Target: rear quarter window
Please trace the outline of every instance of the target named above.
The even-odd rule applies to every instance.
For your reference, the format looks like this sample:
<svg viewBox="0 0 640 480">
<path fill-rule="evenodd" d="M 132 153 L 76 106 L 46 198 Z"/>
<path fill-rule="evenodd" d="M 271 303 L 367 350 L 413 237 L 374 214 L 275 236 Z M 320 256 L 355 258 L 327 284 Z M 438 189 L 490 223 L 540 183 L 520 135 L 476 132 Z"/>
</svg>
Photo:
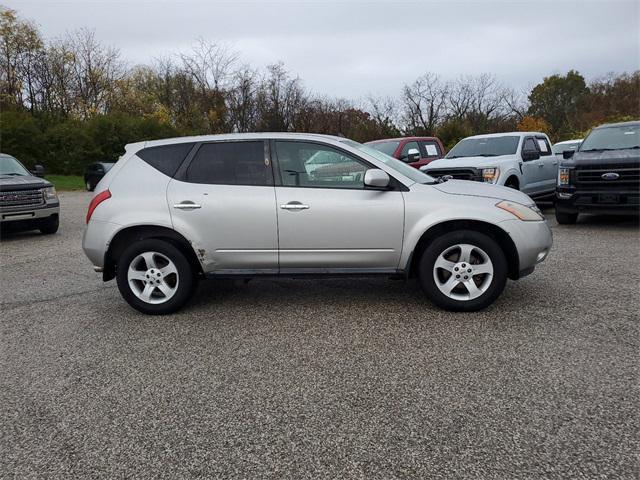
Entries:
<svg viewBox="0 0 640 480">
<path fill-rule="evenodd" d="M 168 145 L 156 146 L 143 149 L 138 152 L 137 156 L 167 176 L 173 177 L 180 166 L 193 147 L 195 143 L 180 143 Z"/>
</svg>

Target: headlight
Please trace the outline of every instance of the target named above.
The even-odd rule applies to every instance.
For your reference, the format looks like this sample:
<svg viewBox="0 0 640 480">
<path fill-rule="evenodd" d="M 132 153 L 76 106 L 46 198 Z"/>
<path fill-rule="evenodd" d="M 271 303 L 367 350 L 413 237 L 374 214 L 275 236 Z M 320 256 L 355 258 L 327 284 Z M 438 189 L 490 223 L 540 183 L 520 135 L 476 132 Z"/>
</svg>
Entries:
<svg viewBox="0 0 640 480">
<path fill-rule="evenodd" d="M 57 199 L 57 195 L 55 187 L 51 186 L 52 187 L 47 187 L 43 189 L 43 192 L 45 200 L 53 200 Z"/>
<path fill-rule="evenodd" d="M 535 205 L 529 206 L 513 202 L 507 201 L 502 201 L 498 203 L 497 202 L 496 207 L 500 208 L 512 214 L 518 218 L 523 221 L 539 221 L 544 220 L 544 216 L 542 215 L 540 211 Z"/>
<path fill-rule="evenodd" d="M 482 168 L 482 173 L 483 181 L 487 183 L 496 183 L 498 179 L 500 173 L 499 168 L 484 168 L 483 170 Z"/>
<path fill-rule="evenodd" d="M 566 186 L 570 185 L 570 174 L 571 168 L 561 167 L 558 170 L 558 186 Z"/>
</svg>

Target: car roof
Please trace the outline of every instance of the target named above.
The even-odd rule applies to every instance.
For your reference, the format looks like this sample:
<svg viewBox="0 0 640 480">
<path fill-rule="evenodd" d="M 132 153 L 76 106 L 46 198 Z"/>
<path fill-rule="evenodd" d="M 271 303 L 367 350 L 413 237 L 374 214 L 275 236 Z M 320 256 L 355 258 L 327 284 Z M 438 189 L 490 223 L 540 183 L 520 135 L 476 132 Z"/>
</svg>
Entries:
<svg viewBox="0 0 640 480">
<path fill-rule="evenodd" d="M 395 141 L 402 141 L 407 140 L 411 141 L 418 140 L 424 140 L 437 141 L 438 139 L 437 137 L 429 136 L 409 136 L 407 137 L 399 137 L 382 139 L 366 142 L 366 144 L 382 143 L 386 142 Z"/>
<path fill-rule="evenodd" d="M 578 143 L 583 141 L 583 139 L 574 139 L 572 140 L 568 140 L 557 142 L 553 145 L 559 145 L 573 143 Z"/>
<path fill-rule="evenodd" d="M 640 126 L 640 122 L 639 120 L 635 120 L 633 121 L 622 122 L 612 123 L 608 123 L 600 125 L 594 128 L 594 130 L 597 129 L 616 127 L 625 126 Z"/>
<path fill-rule="evenodd" d="M 526 132 L 516 131 L 514 132 L 507 132 L 487 134 L 482 134 L 470 136 L 464 138 L 486 138 L 506 136 L 517 136 L 521 137 L 533 135 L 541 136 L 545 136 L 547 135 L 541 132 L 530 131 Z"/>
<path fill-rule="evenodd" d="M 134 147 L 144 148 L 163 145 L 181 143 L 204 142 L 220 141 L 239 140 L 249 140 L 253 139 L 257 140 L 274 139 L 307 140 L 321 140 L 330 141 L 334 143 L 346 140 L 349 140 L 345 137 L 313 133 L 266 132 L 260 132 L 258 133 L 240 133 L 194 136 L 176 137 L 135 143 L 127 145 L 128 149 Z"/>
</svg>

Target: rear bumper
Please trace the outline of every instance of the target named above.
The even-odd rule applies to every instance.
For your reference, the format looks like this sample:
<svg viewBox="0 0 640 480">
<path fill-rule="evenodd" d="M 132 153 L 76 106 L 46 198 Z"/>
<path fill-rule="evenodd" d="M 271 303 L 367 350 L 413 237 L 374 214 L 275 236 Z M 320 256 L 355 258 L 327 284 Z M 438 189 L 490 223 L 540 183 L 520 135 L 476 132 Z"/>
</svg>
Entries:
<svg viewBox="0 0 640 480">
<path fill-rule="evenodd" d="M 602 214 L 625 215 L 638 215 L 640 212 L 640 192 L 632 190 L 609 190 L 601 189 L 577 190 L 574 188 L 558 188 L 556 191 L 556 209 L 564 213 L 585 213 Z"/>
<path fill-rule="evenodd" d="M 97 271 L 101 271 L 104 267 L 105 255 L 108 249 L 110 241 L 121 226 L 114 223 L 101 221 L 92 219 L 85 229 L 83 236 L 83 249 L 86 255 L 92 263 Z"/>
<path fill-rule="evenodd" d="M 500 225 L 510 236 L 515 245 L 518 252 L 519 266 L 519 276 L 520 278 L 532 273 L 536 265 L 546 259 L 551 249 L 553 242 L 553 238 L 551 230 L 546 221 L 525 222 L 520 220 L 515 219 L 501 222 Z"/>
</svg>

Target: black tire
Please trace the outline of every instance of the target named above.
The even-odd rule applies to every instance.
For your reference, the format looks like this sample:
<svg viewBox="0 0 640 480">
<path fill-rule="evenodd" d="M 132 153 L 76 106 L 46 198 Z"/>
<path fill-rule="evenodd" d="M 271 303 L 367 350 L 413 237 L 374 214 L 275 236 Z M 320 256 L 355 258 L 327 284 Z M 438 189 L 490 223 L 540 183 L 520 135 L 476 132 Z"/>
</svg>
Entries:
<svg viewBox="0 0 640 480">
<path fill-rule="evenodd" d="M 168 242 L 157 239 L 147 239 L 135 243 L 126 249 L 117 261 L 116 272 L 116 277 L 119 290 L 123 298 L 135 309 L 143 313 L 153 315 L 160 315 L 172 313 L 178 310 L 189 300 L 196 286 L 195 274 L 191 265 L 184 254 L 177 248 Z M 154 304 L 145 302 L 136 295 L 129 284 L 128 273 L 130 264 L 136 257 L 145 252 L 156 252 L 167 257 L 175 266 L 177 270 L 177 288 L 173 296 L 163 303 Z"/>
<path fill-rule="evenodd" d="M 58 215 L 51 215 L 50 217 L 42 221 L 39 228 L 42 234 L 50 235 L 48 234 L 54 234 L 58 231 L 59 227 L 59 219 Z"/>
<path fill-rule="evenodd" d="M 85 182 L 85 186 L 86 190 L 90 192 L 94 191 L 95 187 L 95 185 L 88 179 L 86 179 Z"/>
<path fill-rule="evenodd" d="M 516 178 L 512 177 L 507 180 L 505 184 L 506 187 L 516 189 L 514 190 L 519 190 L 519 186 L 518 182 Z"/>
<path fill-rule="evenodd" d="M 475 311 L 483 309 L 492 304 L 502 292 L 505 286 L 508 272 L 506 259 L 503 251 L 497 242 L 492 237 L 476 231 L 468 230 L 458 230 L 446 234 L 433 241 L 423 252 L 419 265 L 419 277 L 422 288 L 429 299 L 438 306 L 448 311 Z M 479 296 L 473 299 L 466 300 L 454 299 L 444 294 L 438 287 L 434 278 L 434 265 L 441 253 L 458 244 L 470 244 L 484 251 L 493 265 L 493 276 L 485 291 Z"/>
<path fill-rule="evenodd" d="M 578 213 L 567 212 L 563 212 L 556 209 L 555 214 L 556 219 L 558 224 L 567 225 L 575 224 L 578 217 Z"/>
</svg>

